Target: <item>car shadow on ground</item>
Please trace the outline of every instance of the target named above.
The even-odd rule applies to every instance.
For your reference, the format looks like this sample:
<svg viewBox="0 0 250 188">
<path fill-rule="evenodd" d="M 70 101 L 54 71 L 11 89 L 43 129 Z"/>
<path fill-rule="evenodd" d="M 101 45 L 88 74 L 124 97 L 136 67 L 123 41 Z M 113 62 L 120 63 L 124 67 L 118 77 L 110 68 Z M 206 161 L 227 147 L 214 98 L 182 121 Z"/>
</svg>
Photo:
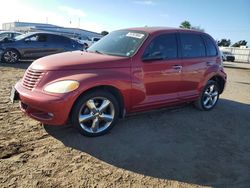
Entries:
<svg viewBox="0 0 250 188">
<path fill-rule="evenodd" d="M 206 112 L 198 111 L 189 105 L 176 109 L 166 109 L 149 112 L 135 116 L 131 116 L 119 122 L 109 134 L 95 138 L 88 138 L 81 135 L 74 129 L 68 126 L 58 127 L 45 125 L 45 128 L 48 133 L 62 142 L 66 146 L 85 152 L 105 162 L 120 168 L 141 174 L 153 177 L 215 187 L 235 186 L 236 187 L 250 185 L 250 105 L 236 102 L 224 99 L 221 99 L 214 110 Z"/>
<path fill-rule="evenodd" d="M 4 63 L 0 62 L 0 68 L 3 67 L 9 67 L 21 69 L 27 69 L 30 65 L 32 62 L 33 61 L 21 61 L 19 62 L 14 64 L 8 63 Z"/>
</svg>

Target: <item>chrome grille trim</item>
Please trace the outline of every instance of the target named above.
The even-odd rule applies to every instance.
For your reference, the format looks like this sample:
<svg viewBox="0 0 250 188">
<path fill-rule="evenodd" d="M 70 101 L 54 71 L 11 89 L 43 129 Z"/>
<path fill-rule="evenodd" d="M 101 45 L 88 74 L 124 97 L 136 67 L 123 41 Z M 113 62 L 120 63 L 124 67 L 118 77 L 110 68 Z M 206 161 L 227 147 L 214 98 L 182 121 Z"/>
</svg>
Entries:
<svg viewBox="0 0 250 188">
<path fill-rule="evenodd" d="M 27 69 L 22 80 L 22 83 L 23 87 L 27 88 L 27 89 L 31 90 L 36 87 L 38 83 L 42 77 L 44 73 L 44 72 L 39 70 L 35 70 L 28 68 L 30 69 Z"/>
</svg>

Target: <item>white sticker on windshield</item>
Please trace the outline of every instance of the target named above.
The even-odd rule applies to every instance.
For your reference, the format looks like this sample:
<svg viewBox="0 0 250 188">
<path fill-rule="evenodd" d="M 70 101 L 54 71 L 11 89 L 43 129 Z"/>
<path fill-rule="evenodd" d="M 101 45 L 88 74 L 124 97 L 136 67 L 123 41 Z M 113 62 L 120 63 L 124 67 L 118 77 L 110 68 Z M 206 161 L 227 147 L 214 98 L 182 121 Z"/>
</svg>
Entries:
<svg viewBox="0 0 250 188">
<path fill-rule="evenodd" d="M 140 39 L 144 37 L 144 34 L 139 33 L 135 33 L 129 32 L 129 34 L 128 32 L 126 36 L 129 37 L 131 37 Z"/>
</svg>

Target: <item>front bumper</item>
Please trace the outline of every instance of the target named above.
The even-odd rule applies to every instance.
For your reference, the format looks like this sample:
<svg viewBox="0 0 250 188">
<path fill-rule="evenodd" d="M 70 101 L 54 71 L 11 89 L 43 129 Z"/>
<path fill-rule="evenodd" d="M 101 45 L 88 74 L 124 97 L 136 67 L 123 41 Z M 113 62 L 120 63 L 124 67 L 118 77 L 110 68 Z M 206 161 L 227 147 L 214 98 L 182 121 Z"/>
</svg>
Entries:
<svg viewBox="0 0 250 188">
<path fill-rule="evenodd" d="M 47 94 L 40 91 L 32 90 L 32 91 L 27 89 L 22 86 L 21 81 L 20 81 L 16 83 L 15 88 L 18 93 L 20 102 L 20 106 L 21 110 L 29 116 L 41 122 L 46 124 L 57 125 L 62 125 L 66 123 L 72 107 L 74 100 L 70 95 L 56 96 Z"/>
</svg>

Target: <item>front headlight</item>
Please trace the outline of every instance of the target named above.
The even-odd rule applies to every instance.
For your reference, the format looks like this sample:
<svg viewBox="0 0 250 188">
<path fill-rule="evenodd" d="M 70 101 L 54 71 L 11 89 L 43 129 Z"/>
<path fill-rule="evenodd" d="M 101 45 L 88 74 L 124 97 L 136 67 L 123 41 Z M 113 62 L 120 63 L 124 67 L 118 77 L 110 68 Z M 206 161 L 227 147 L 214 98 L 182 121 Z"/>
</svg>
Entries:
<svg viewBox="0 0 250 188">
<path fill-rule="evenodd" d="M 70 80 L 62 80 L 64 81 L 60 81 L 52 83 L 46 86 L 45 85 L 44 91 L 51 93 L 67 93 L 75 90 L 79 87 L 79 83 L 78 81 Z"/>
</svg>

